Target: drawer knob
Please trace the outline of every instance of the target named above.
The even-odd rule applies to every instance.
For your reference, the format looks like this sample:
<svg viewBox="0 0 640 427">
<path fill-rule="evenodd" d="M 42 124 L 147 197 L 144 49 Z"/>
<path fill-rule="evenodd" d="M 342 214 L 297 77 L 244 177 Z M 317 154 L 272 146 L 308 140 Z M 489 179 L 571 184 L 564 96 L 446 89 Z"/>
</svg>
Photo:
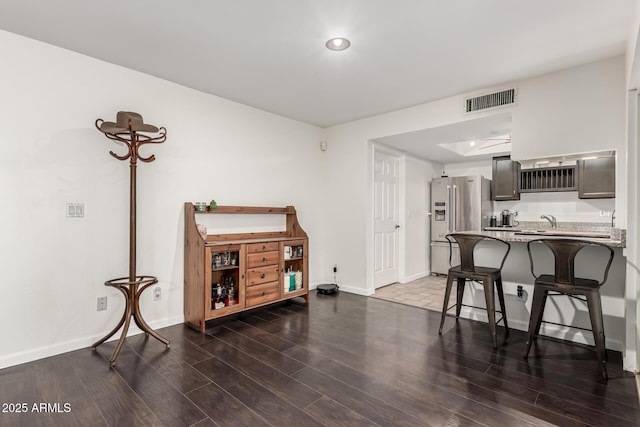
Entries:
<svg viewBox="0 0 640 427">
<path fill-rule="evenodd" d="M 262 293 L 262 296 L 265 296 L 266 294 L 266 293 L 264 290 Z"/>
<path fill-rule="evenodd" d="M 266 261 L 266 257 L 263 257 L 262 260 L 262 262 L 265 262 Z"/>
<path fill-rule="evenodd" d="M 264 280 L 265 276 L 265 273 L 262 273 L 261 275 L 261 279 L 262 277 Z"/>
<path fill-rule="evenodd" d="M 264 244 L 262 247 L 263 250 L 267 248 L 266 247 Z"/>
</svg>

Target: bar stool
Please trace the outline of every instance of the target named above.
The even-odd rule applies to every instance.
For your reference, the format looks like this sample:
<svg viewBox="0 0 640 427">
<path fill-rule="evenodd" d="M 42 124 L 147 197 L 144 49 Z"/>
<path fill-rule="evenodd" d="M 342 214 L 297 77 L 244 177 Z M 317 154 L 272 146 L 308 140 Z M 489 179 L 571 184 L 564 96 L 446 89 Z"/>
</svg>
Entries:
<svg viewBox="0 0 640 427">
<path fill-rule="evenodd" d="M 496 324 L 502 320 L 505 327 L 507 337 L 509 333 L 502 284 L 501 272 L 510 249 L 510 244 L 498 238 L 475 234 L 456 233 L 446 235 L 450 249 L 450 257 L 449 262 L 451 266 L 453 248 L 451 239 L 458 243 L 460 251 L 460 265 L 449 268 L 440 325 L 439 334 L 442 334 L 446 313 L 452 306 L 448 307 L 450 295 L 454 279 L 457 283 L 456 320 L 459 319 L 461 308 L 464 304 L 462 302 L 465 286 L 468 281 L 482 282 L 484 290 L 489 327 L 493 343 L 493 347 L 497 348 Z M 506 249 L 499 268 L 476 266 L 474 262 L 474 250 L 480 241 L 498 241 L 505 245 Z M 495 316 L 495 304 L 494 283 L 498 294 L 502 317 L 496 323 Z"/>
<path fill-rule="evenodd" d="M 612 248 L 602 243 L 571 239 L 543 239 L 530 240 L 527 245 L 531 268 L 531 272 L 535 279 L 534 288 L 526 348 L 523 357 L 527 358 L 533 341 L 539 334 L 546 302 L 548 296 L 566 295 L 587 303 L 595 345 L 595 349 L 604 380 L 608 378 L 606 366 L 605 341 L 600 291 L 600 287 L 606 282 L 609 270 L 614 257 L 614 252 Z M 592 279 L 575 277 L 575 256 L 583 249 L 588 246 L 605 248 L 609 253 L 609 258 L 606 265 L 602 282 Z M 531 244 L 541 244 L 550 249 L 554 256 L 555 266 L 553 274 L 541 274 L 536 276 L 531 248 Z"/>
</svg>

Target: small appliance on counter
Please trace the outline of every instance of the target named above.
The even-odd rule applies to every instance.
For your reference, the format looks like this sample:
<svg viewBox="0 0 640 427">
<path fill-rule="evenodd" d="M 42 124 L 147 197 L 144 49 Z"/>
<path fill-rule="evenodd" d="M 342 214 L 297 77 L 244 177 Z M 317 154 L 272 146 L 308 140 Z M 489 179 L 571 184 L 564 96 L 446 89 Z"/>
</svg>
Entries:
<svg viewBox="0 0 640 427">
<path fill-rule="evenodd" d="M 511 214 L 509 210 L 503 210 L 501 216 L 501 225 L 504 227 L 511 227 L 512 225 L 512 218 Z"/>
<path fill-rule="evenodd" d="M 514 219 L 518 214 L 518 212 L 511 212 L 508 210 L 503 210 L 501 217 L 502 217 L 502 226 L 505 227 L 512 227 L 516 226 L 520 223 Z"/>
<path fill-rule="evenodd" d="M 516 211 L 512 212 L 506 209 L 498 215 L 491 215 L 489 222 L 489 228 L 511 228 L 516 227 L 520 224 L 516 219 L 518 212 Z"/>
</svg>

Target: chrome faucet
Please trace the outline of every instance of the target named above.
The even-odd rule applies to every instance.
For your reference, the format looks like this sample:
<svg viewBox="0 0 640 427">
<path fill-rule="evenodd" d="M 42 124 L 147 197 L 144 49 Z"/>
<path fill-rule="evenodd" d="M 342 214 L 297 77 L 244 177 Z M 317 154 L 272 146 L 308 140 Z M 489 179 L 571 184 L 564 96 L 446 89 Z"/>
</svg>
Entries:
<svg viewBox="0 0 640 427">
<path fill-rule="evenodd" d="M 611 217 L 611 227 L 613 228 L 615 224 L 615 211 L 616 213 L 615 208 L 612 212 Z"/>
<path fill-rule="evenodd" d="M 552 229 L 556 229 L 557 228 L 557 224 L 556 219 L 553 215 L 543 215 L 539 218 L 548 220 L 550 222 Z"/>
</svg>

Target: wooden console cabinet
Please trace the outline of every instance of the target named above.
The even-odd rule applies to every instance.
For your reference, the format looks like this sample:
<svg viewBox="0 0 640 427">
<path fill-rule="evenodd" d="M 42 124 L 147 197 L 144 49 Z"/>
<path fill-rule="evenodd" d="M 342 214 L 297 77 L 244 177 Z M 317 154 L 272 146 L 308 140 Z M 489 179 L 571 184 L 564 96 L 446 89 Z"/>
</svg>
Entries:
<svg viewBox="0 0 640 427">
<path fill-rule="evenodd" d="M 219 206 L 213 211 L 197 211 L 192 203 L 186 202 L 185 208 L 184 275 L 184 322 L 204 333 L 206 326 L 206 321 L 264 305 L 301 296 L 308 301 L 308 236 L 299 224 L 294 207 L 263 207 Z M 220 234 L 208 234 L 205 239 L 198 231 L 198 215 L 221 215 L 222 214 L 278 214 L 286 216 L 286 229 L 281 232 L 263 232 Z M 297 272 L 297 277 L 290 278 L 289 272 Z"/>
</svg>

